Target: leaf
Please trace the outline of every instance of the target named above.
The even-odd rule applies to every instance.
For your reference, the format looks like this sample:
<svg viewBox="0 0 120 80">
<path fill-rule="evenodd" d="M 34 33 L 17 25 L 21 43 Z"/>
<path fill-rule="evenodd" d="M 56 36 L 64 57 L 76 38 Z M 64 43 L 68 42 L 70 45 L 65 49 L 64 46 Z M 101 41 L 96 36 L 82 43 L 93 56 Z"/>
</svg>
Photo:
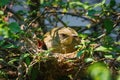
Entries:
<svg viewBox="0 0 120 80">
<path fill-rule="evenodd" d="M 97 7 L 102 6 L 105 4 L 106 0 L 102 0 L 102 2 L 94 4 L 92 7 L 92 9 Z"/>
<path fill-rule="evenodd" d="M 30 55 L 31 54 L 26 53 L 24 54 L 22 54 L 20 58 L 20 59 L 24 59 Z"/>
<path fill-rule="evenodd" d="M 5 48 L 17 48 L 19 47 L 13 44 L 8 44 L 2 47 Z"/>
<path fill-rule="evenodd" d="M 4 12 L 0 10 L 0 15 L 3 15 L 4 13 Z"/>
<path fill-rule="evenodd" d="M 95 51 L 108 52 L 120 52 L 120 49 L 116 47 L 106 46 L 99 46 L 99 47 L 95 49 Z"/>
<path fill-rule="evenodd" d="M 107 67 L 108 66 L 101 62 L 97 62 L 92 64 L 88 67 L 88 69 L 87 70 L 89 74 L 92 78 L 92 80 L 111 80 L 111 76 L 110 71 Z"/>
<path fill-rule="evenodd" d="M 0 62 L 4 61 L 4 59 L 2 58 L 0 58 Z"/>
<path fill-rule="evenodd" d="M 113 26 L 114 24 L 112 23 L 114 22 L 109 19 L 105 19 L 104 22 L 104 26 L 106 30 L 107 34 L 108 34 L 113 30 Z"/>
<path fill-rule="evenodd" d="M 87 34 L 83 34 L 79 33 L 79 37 L 83 38 L 84 39 L 88 37 L 88 35 Z"/>
<path fill-rule="evenodd" d="M 5 71 L 0 70 L 0 78 L 5 77 L 7 78 L 7 75 Z M 1 78 L 1 80 L 2 80 L 2 79 Z"/>
<path fill-rule="evenodd" d="M 77 54 L 77 57 L 79 57 L 84 53 L 85 49 L 82 49 L 84 50 L 80 50 Z"/>
<path fill-rule="evenodd" d="M 110 3 L 110 8 L 114 7 L 116 5 L 116 1 L 115 0 L 111 0 Z"/>
<path fill-rule="evenodd" d="M 96 10 L 88 10 L 88 16 L 93 17 L 94 17 L 94 16 L 96 12 Z"/>
<path fill-rule="evenodd" d="M 28 66 L 30 63 L 31 62 L 29 57 L 26 57 L 25 61 Z"/>
<path fill-rule="evenodd" d="M 96 47 L 95 51 L 99 51 L 106 52 L 110 52 L 109 48 L 104 46 L 101 46 L 97 48 Z"/>
<path fill-rule="evenodd" d="M 13 59 L 9 61 L 8 64 L 13 65 L 14 63 L 15 62 L 19 60 L 17 59 Z"/>
<path fill-rule="evenodd" d="M 74 1 L 75 2 L 70 2 L 70 7 L 74 7 L 72 6 L 76 5 L 85 9 L 91 8 L 90 7 L 90 6 L 81 2 L 77 1 L 76 2 Z"/>
<path fill-rule="evenodd" d="M 10 23 L 8 27 L 9 27 L 11 32 L 14 33 L 20 32 L 21 30 L 19 26 L 16 22 L 11 22 L 13 23 Z"/>
<path fill-rule="evenodd" d="M 120 75 L 119 77 L 120 73 L 119 72 L 119 75 L 117 76 L 117 80 L 120 80 Z"/>
<path fill-rule="evenodd" d="M 85 61 L 87 63 L 94 61 L 94 59 L 90 58 L 86 58 Z"/>
<path fill-rule="evenodd" d="M 120 61 L 120 56 L 118 56 L 116 60 L 119 61 Z"/>
<path fill-rule="evenodd" d="M 5 41 L 6 40 L 2 40 L 1 42 L 0 40 L 0 46 L 4 45 Z"/>
<path fill-rule="evenodd" d="M 0 0 L 0 5 L 1 7 L 6 5 L 7 3 L 8 5 L 9 0 Z"/>
<path fill-rule="evenodd" d="M 111 55 L 104 55 L 104 57 L 108 59 L 112 59 L 113 57 L 112 53 Z"/>
<path fill-rule="evenodd" d="M 1 34 L 4 38 L 8 38 L 9 36 L 9 28 L 7 27 L 3 27 L 5 28 L 0 28 L 0 36 Z"/>
<path fill-rule="evenodd" d="M 102 0 L 102 2 L 94 4 L 95 5 L 90 5 L 83 3 L 79 1 L 73 1 L 69 2 L 71 8 L 73 8 L 74 5 L 77 6 L 81 7 L 87 10 L 91 10 L 92 9 L 103 5 L 104 3 L 105 5 L 106 0 Z"/>
<path fill-rule="evenodd" d="M 64 7 L 62 11 L 63 13 L 67 12 L 67 9 L 65 8 Z"/>
<path fill-rule="evenodd" d="M 39 70 L 35 68 L 33 70 L 32 68 L 31 79 L 32 80 L 36 80 L 39 73 Z"/>
<path fill-rule="evenodd" d="M 44 4 L 44 0 L 40 0 L 40 4 Z"/>
</svg>

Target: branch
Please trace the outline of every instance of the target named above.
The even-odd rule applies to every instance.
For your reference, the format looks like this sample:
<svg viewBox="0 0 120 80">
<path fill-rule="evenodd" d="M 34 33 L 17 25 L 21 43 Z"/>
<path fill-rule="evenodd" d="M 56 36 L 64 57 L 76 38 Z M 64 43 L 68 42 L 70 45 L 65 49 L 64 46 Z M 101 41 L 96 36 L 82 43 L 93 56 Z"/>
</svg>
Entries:
<svg viewBox="0 0 120 80">
<path fill-rule="evenodd" d="M 73 16 L 82 18 L 86 20 L 88 20 L 94 22 L 94 20 L 90 18 L 86 17 L 88 16 L 83 16 L 79 14 L 81 13 L 76 14 L 74 13 L 62 12 L 47 12 L 44 14 L 51 14 L 51 13 L 55 14 L 55 13 L 59 15 L 60 14 L 70 15 Z"/>
<path fill-rule="evenodd" d="M 57 20 L 61 22 L 63 25 L 63 26 L 67 27 L 67 24 L 64 22 L 56 15 L 57 16 L 55 16 Z"/>
</svg>

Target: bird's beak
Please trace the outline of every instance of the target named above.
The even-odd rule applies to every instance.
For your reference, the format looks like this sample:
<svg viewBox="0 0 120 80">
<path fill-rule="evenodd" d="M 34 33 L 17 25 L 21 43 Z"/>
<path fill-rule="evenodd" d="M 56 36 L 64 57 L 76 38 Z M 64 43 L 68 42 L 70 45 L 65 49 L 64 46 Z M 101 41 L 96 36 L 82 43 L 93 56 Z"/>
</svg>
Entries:
<svg viewBox="0 0 120 80">
<path fill-rule="evenodd" d="M 78 37 L 78 35 L 74 34 L 72 34 L 72 37 Z"/>
</svg>

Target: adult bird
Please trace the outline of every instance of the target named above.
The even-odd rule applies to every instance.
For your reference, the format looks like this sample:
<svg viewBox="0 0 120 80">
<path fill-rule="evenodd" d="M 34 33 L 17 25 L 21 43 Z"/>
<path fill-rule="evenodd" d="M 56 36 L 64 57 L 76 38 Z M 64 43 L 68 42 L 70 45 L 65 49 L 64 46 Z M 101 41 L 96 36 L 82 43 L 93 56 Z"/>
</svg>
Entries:
<svg viewBox="0 0 120 80">
<path fill-rule="evenodd" d="M 44 42 L 47 47 L 47 49 L 51 49 L 52 47 L 52 52 L 55 53 L 70 53 L 76 51 L 75 45 L 76 47 L 80 42 L 80 38 L 79 40 L 78 34 L 74 29 L 67 27 L 57 27 L 55 28 L 54 28 L 50 31 L 45 34 L 44 37 Z"/>
</svg>

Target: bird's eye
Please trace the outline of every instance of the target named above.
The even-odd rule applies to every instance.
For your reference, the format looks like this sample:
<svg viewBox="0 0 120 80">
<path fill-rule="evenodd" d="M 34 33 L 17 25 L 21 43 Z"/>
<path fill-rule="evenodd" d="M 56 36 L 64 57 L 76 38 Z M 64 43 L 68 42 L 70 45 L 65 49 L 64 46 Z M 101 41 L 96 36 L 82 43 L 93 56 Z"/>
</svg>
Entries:
<svg viewBox="0 0 120 80">
<path fill-rule="evenodd" d="M 64 34 L 60 34 L 64 37 L 66 37 L 66 35 Z"/>
<path fill-rule="evenodd" d="M 65 38 L 68 36 L 65 34 L 60 34 L 60 37 L 64 39 Z"/>
</svg>

